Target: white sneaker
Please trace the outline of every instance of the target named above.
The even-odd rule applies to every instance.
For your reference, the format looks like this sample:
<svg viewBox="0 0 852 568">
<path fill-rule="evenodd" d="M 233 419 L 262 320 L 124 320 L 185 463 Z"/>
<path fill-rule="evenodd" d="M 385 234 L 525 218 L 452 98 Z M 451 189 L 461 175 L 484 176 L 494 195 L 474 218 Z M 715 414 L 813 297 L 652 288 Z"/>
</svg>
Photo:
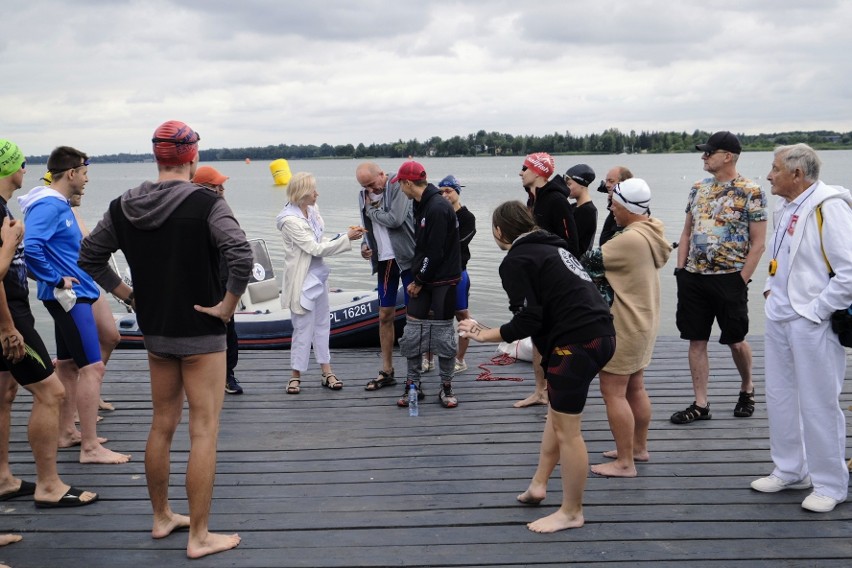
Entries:
<svg viewBox="0 0 852 568">
<path fill-rule="evenodd" d="M 801 504 L 802 508 L 813 512 L 824 513 L 832 511 L 840 501 L 834 499 L 830 497 L 818 494 L 814 492 L 809 495 Z"/>
<path fill-rule="evenodd" d="M 812 487 L 811 481 L 809 476 L 801 480 L 797 481 L 787 482 L 774 475 L 770 475 L 751 482 L 751 488 L 757 491 L 767 493 L 773 493 L 789 489 L 807 489 Z"/>
<path fill-rule="evenodd" d="M 460 361 L 456 359 L 455 362 L 454 368 L 454 372 L 456 373 L 464 371 L 468 369 L 468 367 L 465 361 L 464 360 Z"/>
</svg>

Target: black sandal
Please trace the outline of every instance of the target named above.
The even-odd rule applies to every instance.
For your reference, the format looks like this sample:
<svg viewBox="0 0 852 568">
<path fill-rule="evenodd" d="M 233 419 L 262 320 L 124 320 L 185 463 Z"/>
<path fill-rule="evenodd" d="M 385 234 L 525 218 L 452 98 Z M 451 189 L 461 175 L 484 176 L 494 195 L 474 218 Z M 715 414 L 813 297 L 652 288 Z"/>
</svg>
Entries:
<svg viewBox="0 0 852 568">
<path fill-rule="evenodd" d="M 675 412 L 670 419 L 673 424 L 686 424 L 691 423 L 697 420 L 708 420 L 712 418 L 709 402 L 706 407 L 700 407 L 694 402 L 688 407 L 682 411 Z"/>
<path fill-rule="evenodd" d="M 755 392 L 753 388 L 752 393 L 742 392 L 739 393 L 739 398 L 734 410 L 734 417 L 751 417 L 755 408 Z"/>
<path fill-rule="evenodd" d="M 379 371 L 379 378 L 369 380 L 364 389 L 369 391 L 378 390 L 384 387 L 391 386 L 398 383 L 395 379 L 394 370 L 392 369 L 389 373 L 382 370 Z"/>
</svg>

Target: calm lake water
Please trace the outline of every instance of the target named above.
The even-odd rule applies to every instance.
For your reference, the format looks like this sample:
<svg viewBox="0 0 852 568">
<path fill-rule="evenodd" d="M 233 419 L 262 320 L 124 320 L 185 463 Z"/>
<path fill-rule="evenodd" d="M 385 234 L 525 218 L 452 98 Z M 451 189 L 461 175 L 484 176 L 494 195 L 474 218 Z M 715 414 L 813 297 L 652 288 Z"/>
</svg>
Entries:
<svg viewBox="0 0 852 568">
<path fill-rule="evenodd" d="M 464 186 L 460 199 L 477 217 L 478 232 L 471 244 L 472 258 L 468 267 L 472 283 L 471 314 L 486 325 L 497 325 L 508 320 L 507 300 L 496 271 L 503 256 L 491 237 L 490 215 L 496 205 L 508 199 L 526 200 L 518 175 L 523 157 L 485 157 L 481 158 L 420 158 L 434 184 L 448 174 L 454 174 Z M 599 174 L 592 187 L 592 197 L 598 209 L 600 227 L 606 214 L 606 195 L 593 190 L 609 168 L 618 165 L 628 166 L 635 176 L 645 179 L 652 189 L 652 213 L 664 222 L 668 239 L 677 241 L 683 226 L 687 196 L 693 181 L 705 177 L 699 152 L 686 154 L 597 156 L 556 156 L 557 172 L 561 173 L 577 163 L 588 163 Z M 217 162 L 211 164 L 228 177 L 225 196 L 249 238 L 265 238 L 279 278 L 284 258 L 274 218 L 286 202 L 286 189 L 273 185 L 267 161 L 256 161 L 249 164 L 242 162 Z M 354 178 L 356 160 L 291 160 L 291 171 L 309 171 L 318 178 L 319 204 L 328 232 L 345 231 L 348 226 L 359 223 L 357 193 L 359 187 Z M 156 176 L 156 164 L 94 164 L 89 167 L 89 180 L 81 208 L 83 218 L 91 230 L 103 215 L 109 202 L 124 191 Z M 373 289 L 376 283 L 368 262 L 361 258 L 356 245 L 350 253 L 327 259 L 331 269 L 331 286 L 352 289 Z M 676 287 L 672 271 L 675 261 L 675 254 L 661 273 L 662 295 L 661 335 L 678 335 L 675 323 Z M 822 178 L 826 183 L 851 186 L 846 177 L 852 166 L 852 151 L 827 151 L 820 154 L 823 161 Z M 762 334 L 764 329 L 762 289 L 770 253 L 765 253 L 750 288 L 751 334 Z M 760 183 L 768 195 L 769 185 L 765 178 L 772 161 L 772 152 L 743 153 L 737 165 L 740 173 Z M 50 346 L 53 342 L 52 320 L 36 298 L 34 284 L 31 288 L 31 299 L 39 331 Z M 38 184 L 44 167 L 33 164 L 29 169 L 21 194 Z M 376 160 L 389 173 L 396 172 L 402 160 Z M 21 216 L 14 199 L 10 206 L 16 215 Z M 771 209 L 775 197 L 769 196 Z M 115 303 L 115 311 L 122 309 Z"/>
</svg>

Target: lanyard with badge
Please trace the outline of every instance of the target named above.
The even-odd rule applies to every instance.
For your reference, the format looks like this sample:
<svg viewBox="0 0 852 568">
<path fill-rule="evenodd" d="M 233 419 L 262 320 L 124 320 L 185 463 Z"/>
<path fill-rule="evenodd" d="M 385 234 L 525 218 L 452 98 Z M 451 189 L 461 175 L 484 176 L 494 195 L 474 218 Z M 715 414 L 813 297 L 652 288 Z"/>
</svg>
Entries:
<svg viewBox="0 0 852 568">
<path fill-rule="evenodd" d="M 776 274 L 778 266 L 777 257 L 783 243 L 784 238 L 788 233 L 792 235 L 794 233 L 798 218 L 796 214 L 798 210 L 807 200 L 816 189 L 812 189 L 800 202 L 793 211 L 788 222 L 786 227 L 783 231 L 780 241 L 778 239 L 778 232 L 776 229 L 773 242 L 773 258 L 770 260 L 768 270 L 769 276 L 773 276 Z"/>
</svg>

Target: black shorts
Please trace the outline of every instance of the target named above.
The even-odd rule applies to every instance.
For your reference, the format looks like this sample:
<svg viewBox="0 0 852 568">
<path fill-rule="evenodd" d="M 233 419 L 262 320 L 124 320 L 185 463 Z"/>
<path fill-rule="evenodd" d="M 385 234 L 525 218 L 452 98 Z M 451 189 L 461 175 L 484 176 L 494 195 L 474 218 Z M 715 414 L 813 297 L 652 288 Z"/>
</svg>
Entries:
<svg viewBox="0 0 852 568">
<path fill-rule="evenodd" d="M 580 343 L 568 344 L 554 348 L 547 359 L 545 370 L 550 407 L 555 411 L 568 414 L 578 414 L 583 411 L 591 382 L 601 369 L 609 362 L 615 351 L 616 340 L 614 336 L 607 336 Z"/>
<path fill-rule="evenodd" d="M 744 340 L 749 330 L 748 309 L 748 288 L 739 272 L 714 275 L 702 275 L 680 270 L 676 278 L 678 287 L 677 300 L 676 323 L 682 339 L 709 341 L 714 319 L 718 322 L 721 333 L 719 343 L 727 345 L 738 343 Z"/>
<path fill-rule="evenodd" d="M 444 285 L 437 286 L 423 285 L 417 297 L 415 298 L 410 298 L 407 310 L 408 315 L 417 319 L 450 320 L 454 319 L 456 308 L 456 284 Z"/>
<path fill-rule="evenodd" d="M 14 364 L 0 355 L 0 371 L 8 371 L 20 385 L 24 386 L 38 383 L 53 374 L 54 368 L 49 354 L 41 338 L 35 329 L 35 320 L 28 308 L 24 310 L 15 310 L 10 304 L 10 309 L 15 327 L 22 336 L 26 347 L 27 352 L 22 360 Z"/>
</svg>

